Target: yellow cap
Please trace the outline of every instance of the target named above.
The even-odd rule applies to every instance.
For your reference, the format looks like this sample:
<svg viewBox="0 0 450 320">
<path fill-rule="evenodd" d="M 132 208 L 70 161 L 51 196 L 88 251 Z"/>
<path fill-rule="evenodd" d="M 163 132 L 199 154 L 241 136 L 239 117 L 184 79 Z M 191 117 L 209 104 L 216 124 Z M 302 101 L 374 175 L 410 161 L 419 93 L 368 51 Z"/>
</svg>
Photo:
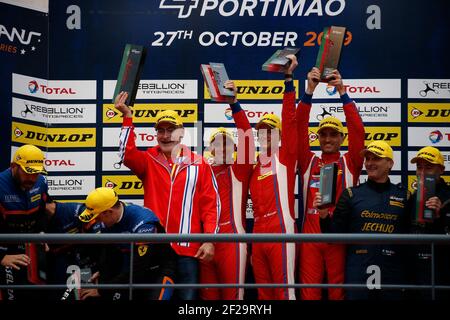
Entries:
<svg viewBox="0 0 450 320">
<path fill-rule="evenodd" d="M 155 128 L 157 128 L 160 123 L 163 122 L 168 122 L 173 124 L 177 126 L 183 126 L 182 120 L 181 119 L 176 111 L 170 110 L 166 110 L 159 113 L 158 114 L 156 121 Z"/>
<path fill-rule="evenodd" d="M 411 163 L 416 163 L 419 158 L 427 161 L 433 164 L 437 164 L 443 166 L 444 166 L 444 159 L 441 153 L 437 148 L 428 146 L 423 148 L 419 150 L 416 156 L 412 159 L 411 158 Z"/>
<path fill-rule="evenodd" d="M 342 134 L 344 133 L 344 131 L 342 123 L 338 118 L 331 116 L 330 116 L 321 120 L 319 124 L 318 131 L 319 133 L 322 129 L 326 128 L 330 128 L 335 130 Z"/>
<path fill-rule="evenodd" d="M 218 135 L 222 135 L 230 139 L 234 144 L 234 138 L 232 134 L 227 129 L 223 127 L 219 127 L 212 132 L 210 136 L 209 143 L 211 144 L 215 139 Z"/>
<path fill-rule="evenodd" d="M 83 222 L 89 222 L 98 216 L 102 212 L 111 208 L 116 204 L 119 199 L 117 193 L 111 188 L 104 187 L 100 187 L 90 192 L 85 201 L 86 209 L 79 215 L 79 219 Z"/>
<path fill-rule="evenodd" d="M 35 174 L 39 173 L 44 174 L 48 174 L 44 167 L 44 154 L 37 146 L 27 144 L 22 146 L 16 150 L 13 158 L 13 162 L 17 164 L 28 174 Z"/>
<path fill-rule="evenodd" d="M 377 156 L 383 158 L 388 158 L 392 160 L 394 160 L 392 148 L 384 141 L 374 141 L 369 144 L 367 148 L 361 151 L 361 155 L 364 156 L 368 152 L 372 153 Z"/>
<path fill-rule="evenodd" d="M 275 128 L 279 130 L 281 130 L 281 122 L 280 118 L 276 115 L 274 114 L 268 113 L 261 117 L 256 126 L 257 131 L 262 124 L 266 124 L 270 126 L 271 128 Z"/>
</svg>

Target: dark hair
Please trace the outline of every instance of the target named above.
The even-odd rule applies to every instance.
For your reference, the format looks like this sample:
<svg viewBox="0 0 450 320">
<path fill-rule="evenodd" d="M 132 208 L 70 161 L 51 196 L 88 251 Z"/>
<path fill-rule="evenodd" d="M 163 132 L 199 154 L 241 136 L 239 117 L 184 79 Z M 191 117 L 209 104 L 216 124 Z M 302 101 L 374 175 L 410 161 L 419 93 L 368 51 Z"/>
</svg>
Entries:
<svg viewBox="0 0 450 320">
<path fill-rule="evenodd" d="M 121 203 L 121 202 L 119 199 L 114 205 L 112 208 L 114 209 L 118 209 L 120 207 Z"/>
</svg>

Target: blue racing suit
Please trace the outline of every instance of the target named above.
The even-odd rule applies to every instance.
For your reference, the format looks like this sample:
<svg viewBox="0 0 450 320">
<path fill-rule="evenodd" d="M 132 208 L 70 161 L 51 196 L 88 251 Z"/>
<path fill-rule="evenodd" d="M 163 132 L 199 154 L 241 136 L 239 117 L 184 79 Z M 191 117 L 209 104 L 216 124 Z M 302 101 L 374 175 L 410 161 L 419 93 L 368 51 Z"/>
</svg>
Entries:
<svg viewBox="0 0 450 320">
<path fill-rule="evenodd" d="M 50 244 L 50 251 L 47 256 L 48 260 L 48 283 L 53 284 L 66 284 L 73 270 L 71 266 L 75 266 L 80 269 L 80 280 L 82 284 L 87 283 L 90 278 L 98 269 L 96 262 L 102 250 L 102 245 L 98 244 L 94 245 L 86 244 Z M 78 217 L 85 209 L 84 203 L 70 202 L 61 203 L 56 201 L 55 213 L 49 222 L 48 229 L 48 233 L 68 233 L 72 234 L 83 233 L 99 233 L 105 226 L 101 223 L 97 223 L 93 220 L 91 223 L 83 224 Z M 69 288 L 66 290 L 55 290 L 51 293 L 55 294 L 54 300 L 79 300 L 78 291 Z"/>
<path fill-rule="evenodd" d="M 168 243 L 155 244 L 140 243 L 134 245 L 133 274 L 133 283 L 173 283 L 175 268 L 175 254 Z M 96 254 L 96 266 L 100 274 L 99 283 L 114 284 L 128 283 L 130 274 L 130 244 L 115 244 L 107 245 L 101 244 L 101 251 Z M 93 222 L 89 229 L 94 228 L 93 232 L 112 233 L 161 233 L 165 230 L 160 226 L 159 221 L 152 211 L 146 208 L 132 204 L 122 203 L 124 209 L 122 218 L 118 223 L 108 228 L 101 224 Z M 84 209 L 84 205 L 71 203 L 58 203 L 56 209 L 56 222 L 55 227 L 65 232 L 77 230 L 81 227 L 78 216 Z M 156 289 L 133 290 L 133 299 L 142 300 L 169 300 L 172 294 L 173 289 Z M 119 300 L 128 298 L 128 290 L 114 289 L 112 290 L 98 290 L 103 299 Z"/>
<path fill-rule="evenodd" d="M 49 200 L 47 183 L 44 177 L 40 175 L 34 186 L 29 191 L 23 191 L 13 178 L 11 168 L 0 173 L 0 233 L 37 233 L 45 230 L 46 223 L 45 204 Z M 0 283 L 13 285 L 20 284 L 30 284 L 27 273 L 28 268 L 23 267 L 19 270 L 7 267 L 0 266 Z M 38 298 L 42 296 L 31 290 L 17 290 L 9 289 L 7 290 L 0 290 L 0 299 L 9 300 L 17 300 L 28 299 L 30 296 Z M 6 255 L 25 254 L 25 244 L 21 244 L 0 244 L 0 262 Z"/>
<path fill-rule="evenodd" d="M 356 187 L 349 188 L 344 191 L 339 199 L 332 218 L 321 219 L 320 223 L 322 232 L 345 233 L 383 233 L 390 234 L 407 233 L 409 228 L 407 201 L 408 195 L 407 189 L 400 185 L 393 185 L 389 180 L 385 183 L 379 183 L 370 180 Z M 404 264 L 406 253 L 402 245 L 382 244 L 349 244 L 347 247 L 345 277 L 345 284 L 366 284 L 374 271 L 368 266 L 378 266 L 381 273 L 381 285 L 406 283 Z M 380 299 L 382 294 L 382 299 L 399 299 L 404 295 L 399 291 L 392 291 L 368 290 L 348 289 L 346 293 L 346 299 L 350 300 L 359 299 Z"/>
<path fill-rule="evenodd" d="M 442 206 L 438 215 L 432 222 L 420 223 L 413 221 L 414 217 L 417 193 L 413 194 L 410 199 L 410 204 L 411 210 L 410 214 L 412 222 L 410 232 L 414 234 L 445 234 L 450 235 L 450 187 L 441 177 L 437 182 L 435 195 L 440 199 Z M 432 263 L 431 246 L 428 244 L 409 246 L 410 252 L 411 266 L 408 270 L 408 274 L 411 280 L 412 284 L 421 285 L 431 285 L 431 271 Z M 450 285 L 450 246 L 446 244 L 441 245 L 435 245 L 435 285 Z M 430 288 L 425 290 L 413 291 L 411 297 L 423 300 L 430 300 L 432 297 Z M 439 300 L 450 300 L 450 293 L 446 290 L 437 290 L 435 298 Z"/>
</svg>

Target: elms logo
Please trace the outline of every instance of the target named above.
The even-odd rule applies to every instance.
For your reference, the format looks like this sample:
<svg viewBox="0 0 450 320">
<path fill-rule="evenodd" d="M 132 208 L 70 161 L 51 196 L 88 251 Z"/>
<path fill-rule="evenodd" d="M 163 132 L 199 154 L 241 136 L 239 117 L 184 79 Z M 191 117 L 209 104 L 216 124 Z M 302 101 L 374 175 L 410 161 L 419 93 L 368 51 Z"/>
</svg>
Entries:
<svg viewBox="0 0 450 320">
<path fill-rule="evenodd" d="M 21 55 L 24 55 L 28 53 L 35 52 L 39 47 L 41 43 L 41 32 L 29 31 L 21 28 L 19 29 L 15 27 L 10 27 L 0 24 L 0 41 L 2 42 L 1 47 L 2 51 L 8 52 L 14 54 L 20 52 Z M 11 44 L 4 45 L 5 41 Z"/>
<path fill-rule="evenodd" d="M 197 8 L 199 3 L 199 0 L 161 0 L 159 8 L 162 9 L 177 9 L 178 11 L 178 18 L 186 18 L 190 16 L 192 12 L 192 10 Z"/>
<path fill-rule="evenodd" d="M 31 81 L 30 81 L 28 85 L 28 89 L 30 92 L 31 93 L 36 93 L 38 90 L 39 86 L 37 82 L 38 81 L 33 80 Z"/>
<path fill-rule="evenodd" d="M 436 130 L 429 133 L 429 139 L 433 144 L 438 143 L 443 139 L 443 135 L 440 130 Z"/>
</svg>

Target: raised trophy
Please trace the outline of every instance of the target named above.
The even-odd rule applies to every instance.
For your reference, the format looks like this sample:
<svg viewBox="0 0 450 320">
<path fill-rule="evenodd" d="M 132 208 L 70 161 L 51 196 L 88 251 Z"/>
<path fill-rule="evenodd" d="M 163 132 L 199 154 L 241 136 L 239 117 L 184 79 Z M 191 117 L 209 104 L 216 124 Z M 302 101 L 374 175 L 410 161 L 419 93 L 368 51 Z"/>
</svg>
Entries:
<svg viewBox="0 0 450 320">
<path fill-rule="evenodd" d="M 276 50 L 276 52 L 262 65 L 262 69 L 263 71 L 274 72 L 285 73 L 288 67 L 289 67 L 290 61 L 287 57 L 287 56 L 292 54 L 293 55 L 297 54 L 300 50 L 297 48 L 289 48 L 287 47 L 281 50 Z"/>
<path fill-rule="evenodd" d="M 235 97 L 234 91 L 229 89 L 225 88 L 225 82 L 229 80 L 229 78 L 223 63 L 215 63 L 211 62 L 208 64 L 201 64 L 201 69 L 204 80 L 210 94 L 212 101 L 219 102 L 225 102 L 229 100 L 229 98 Z"/>
<path fill-rule="evenodd" d="M 323 34 L 319 51 L 317 56 L 316 63 L 315 67 L 319 68 L 321 73 L 321 82 L 327 82 L 331 79 L 325 79 L 334 71 L 332 70 L 338 69 L 339 64 L 344 40 L 346 32 L 346 27 L 330 26 L 332 27 L 324 27 Z"/>
<path fill-rule="evenodd" d="M 114 102 L 116 97 L 121 91 L 128 92 L 128 97 L 125 104 L 131 107 L 134 103 L 136 97 L 137 91 L 139 84 L 140 78 L 143 68 L 147 51 L 145 47 L 139 45 L 127 44 L 124 51 L 115 89 L 112 101 Z"/>
</svg>

